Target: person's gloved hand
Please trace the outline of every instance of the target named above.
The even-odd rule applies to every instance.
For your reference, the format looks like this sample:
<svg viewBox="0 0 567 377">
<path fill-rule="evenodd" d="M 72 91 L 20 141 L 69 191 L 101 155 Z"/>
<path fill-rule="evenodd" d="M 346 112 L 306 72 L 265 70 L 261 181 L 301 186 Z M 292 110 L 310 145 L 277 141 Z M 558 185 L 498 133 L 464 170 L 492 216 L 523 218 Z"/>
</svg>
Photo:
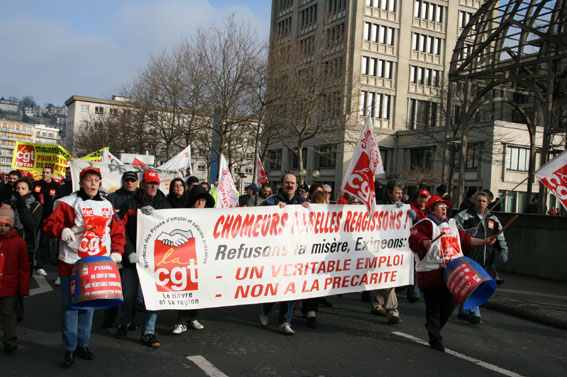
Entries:
<svg viewBox="0 0 567 377">
<path fill-rule="evenodd" d="M 61 240 L 65 242 L 72 242 L 76 239 L 73 231 L 69 228 L 65 228 L 62 232 L 61 236 Z"/>
<path fill-rule="evenodd" d="M 151 216 L 152 213 L 154 209 L 152 206 L 146 206 L 141 208 L 141 211 L 144 215 Z"/>
<path fill-rule="evenodd" d="M 132 264 L 136 264 L 138 260 L 138 255 L 136 253 L 132 253 L 128 255 L 128 261 Z"/>
<path fill-rule="evenodd" d="M 508 259 L 508 253 L 506 252 L 501 252 L 500 255 L 500 259 L 503 263 L 507 263 Z"/>
<path fill-rule="evenodd" d="M 397 208 L 401 208 L 404 204 L 403 202 L 399 201 L 398 202 L 394 202 L 395 207 Z"/>
<path fill-rule="evenodd" d="M 110 254 L 110 259 L 111 257 L 112 261 L 118 264 L 119 263 L 122 261 L 122 257 L 120 253 L 114 252 Z"/>
</svg>

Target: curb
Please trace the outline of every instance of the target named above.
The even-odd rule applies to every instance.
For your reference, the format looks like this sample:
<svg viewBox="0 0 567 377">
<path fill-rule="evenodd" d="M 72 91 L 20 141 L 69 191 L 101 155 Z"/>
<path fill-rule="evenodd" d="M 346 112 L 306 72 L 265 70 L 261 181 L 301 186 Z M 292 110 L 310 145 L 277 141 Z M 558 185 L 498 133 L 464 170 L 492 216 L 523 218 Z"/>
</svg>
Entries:
<svg viewBox="0 0 567 377">
<path fill-rule="evenodd" d="M 506 313 L 518 317 L 541 323 L 550 326 L 561 329 L 567 329 L 567 313 L 563 311 L 547 308 L 540 305 L 527 303 L 523 301 L 503 297 L 499 296 L 495 296 L 482 306 L 489 309 Z"/>
</svg>

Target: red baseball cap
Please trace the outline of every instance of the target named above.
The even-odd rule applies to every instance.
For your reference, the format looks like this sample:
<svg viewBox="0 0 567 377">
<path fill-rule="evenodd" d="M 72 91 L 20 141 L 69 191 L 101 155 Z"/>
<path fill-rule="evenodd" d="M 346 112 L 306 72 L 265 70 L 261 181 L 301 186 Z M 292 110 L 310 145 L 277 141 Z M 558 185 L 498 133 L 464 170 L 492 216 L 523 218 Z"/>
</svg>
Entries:
<svg viewBox="0 0 567 377">
<path fill-rule="evenodd" d="M 101 173 L 99 169 L 94 167 L 87 167 L 83 169 L 82 170 L 80 173 L 80 179 L 82 179 L 84 175 L 88 173 L 92 173 L 98 175 L 100 179 L 101 177 L 102 179 Z"/>
<path fill-rule="evenodd" d="M 430 196 L 430 192 L 428 190 L 424 189 L 423 189 L 419 191 L 419 195 L 417 196 L 423 196 L 428 197 Z"/>
<path fill-rule="evenodd" d="M 426 206 L 426 207 L 429 211 L 436 203 L 441 202 L 445 203 L 450 209 L 451 205 L 451 202 L 448 201 L 443 199 L 439 196 L 435 195 L 437 196 L 433 196 L 427 201 Z"/>
<path fill-rule="evenodd" d="M 160 184 L 161 181 L 160 180 L 157 172 L 153 170 L 147 170 L 143 173 L 142 180 L 143 182 L 148 183 L 156 183 Z"/>
</svg>

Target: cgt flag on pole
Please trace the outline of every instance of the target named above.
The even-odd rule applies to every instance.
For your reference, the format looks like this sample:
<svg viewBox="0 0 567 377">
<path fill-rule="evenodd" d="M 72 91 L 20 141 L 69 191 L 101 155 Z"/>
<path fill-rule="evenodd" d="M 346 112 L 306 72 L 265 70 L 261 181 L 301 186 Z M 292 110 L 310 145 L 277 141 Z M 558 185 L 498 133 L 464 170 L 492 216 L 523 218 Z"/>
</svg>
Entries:
<svg viewBox="0 0 567 377">
<path fill-rule="evenodd" d="M 263 167 L 262 163 L 258 154 L 257 153 L 256 171 L 258 187 L 259 187 L 264 184 L 269 182 L 266 172 Z"/>
<path fill-rule="evenodd" d="M 165 163 L 158 167 L 158 169 L 174 171 L 181 170 L 185 174 L 191 174 L 191 147 L 187 146 L 186 148 Z M 189 169 L 189 171 L 186 170 Z"/>
<path fill-rule="evenodd" d="M 215 191 L 217 197 L 216 200 L 216 208 L 233 208 L 238 207 L 238 193 L 225 158 L 224 159 L 224 155 L 221 154 L 217 189 Z"/>
<path fill-rule="evenodd" d="M 557 198 L 566 210 L 567 208 L 567 150 L 566 150 L 547 163 L 535 172 L 535 174 L 539 181 L 547 187 Z"/>
<path fill-rule="evenodd" d="M 376 174 L 384 173 L 383 166 L 378 145 L 373 133 L 373 123 L 369 116 L 366 121 L 359 140 L 343 180 L 341 190 L 356 197 L 366 204 L 371 217 L 374 213 L 376 204 L 376 198 L 374 182 L 374 178 Z"/>
</svg>

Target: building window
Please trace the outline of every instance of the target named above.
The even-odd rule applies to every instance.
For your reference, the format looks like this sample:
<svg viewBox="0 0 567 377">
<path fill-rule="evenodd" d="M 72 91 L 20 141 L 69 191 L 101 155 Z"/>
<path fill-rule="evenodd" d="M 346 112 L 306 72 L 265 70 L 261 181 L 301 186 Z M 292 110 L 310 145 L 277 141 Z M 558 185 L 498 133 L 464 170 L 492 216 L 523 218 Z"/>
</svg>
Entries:
<svg viewBox="0 0 567 377">
<path fill-rule="evenodd" d="M 415 149 L 410 149 L 410 170 L 423 169 L 432 169 L 433 163 L 433 148 L 419 148 Z"/>
<path fill-rule="evenodd" d="M 252 175 L 253 171 L 254 170 L 250 167 L 246 167 L 245 170 L 245 174 L 250 175 Z"/>
<path fill-rule="evenodd" d="M 328 13 L 330 14 L 334 14 L 342 11 L 347 8 L 346 7 L 346 0 L 328 0 L 327 3 Z"/>
<path fill-rule="evenodd" d="M 443 18 L 444 8 L 442 5 L 434 4 L 428 1 L 419 0 L 415 0 L 414 11 L 414 17 L 417 18 L 431 21 L 439 23 L 443 23 Z"/>
<path fill-rule="evenodd" d="M 440 87 L 441 76 L 441 72 L 438 70 L 429 68 L 414 66 L 410 66 L 410 82 L 416 84 L 432 87 Z"/>
<path fill-rule="evenodd" d="M 198 163 L 200 164 L 197 164 L 197 170 L 202 172 L 206 171 L 206 165 L 202 163 Z"/>
<path fill-rule="evenodd" d="M 470 20 L 473 14 L 469 12 L 463 11 L 459 11 L 458 26 L 461 29 L 466 27 Z M 474 26 L 473 29 L 474 30 L 475 30 Z"/>
<path fill-rule="evenodd" d="M 80 107 L 80 112 L 87 112 L 88 114 L 89 110 L 89 105 L 87 104 L 81 104 Z"/>
<path fill-rule="evenodd" d="M 289 163 L 289 167 L 290 165 L 292 169 L 299 169 L 299 159 L 297 151 L 291 152 L 290 150 L 289 154 L 290 158 Z M 307 148 L 302 148 L 302 154 L 303 168 L 305 167 L 307 160 Z"/>
<path fill-rule="evenodd" d="M 506 167 L 508 170 L 523 171 L 528 171 L 529 167 L 530 150 L 528 148 L 514 147 L 508 146 L 506 150 Z"/>
<path fill-rule="evenodd" d="M 278 150 L 272 150 L 268 151 L 268 160 L 267 158 L 268 165 L 271 170 L 281 169 L 282 150 L 280 149 L 276 149 Z"/>
<path fill-rule="evenodd" d="M 372 58 L 364 56 L 363 55 L 362 60 L 361 70 L 363 75 L 391 79 L 393 74 L 393 68 L 394 62 L 382 59 Z"/>
<path fill-rule="evenodd" d="M 103 114 L 104 110 L 103 112 L 103 107 L 99 106 L 96 106 L 95 109 L 95 114 Z"/>
<path fill-rule="evenodd" d="M 360 102 L 360 116 L 366 116 L 370 114 L 371 117 L 385 120 L 390 119 L 391 95 L 384 94 L 365 91 L 361 91 Z"/>
<path fill-rule="evenodd" d="M 437 124 L 437 120 L 438 104 L 434 102 L 418 100 L 414 99 L 410 99 L 409 108 L 409 114 L 408 119 L 409 125 L 408 129 L 421 129 L 435 127 Z"/>
<path fill-rule="evenodd" d="M 336 155 L 337 157 L 336 145 L 324 145 L 317 148 L 318 156 L 318 166 L 321 168 L 334 168 L 336 165 Z"/>
<path fill-rule="evenodd" d="M 308 28 L 316 24 L 317 22 L 317 4 L 315 4 L 311 6 L 306 8 L 299 12 L 300 29 L 303 29 Z"/>
<path fill-rule="evenodd" d="M 415 51 L 427 53 L 435 55 L 441 55 L 441 50 L 442 42 L 441 38 L 431 36 L 424 34 L 416 33 L 412 33 L 412 49 Z"/>
<path fill-rule="evenodd" d="M 343 45 L 344 43 L 345 30 L 345 26 L 344 22 L 334 26 L 327 29 L 326 31 L 327 37 L 326 39 L 327 49 Z"/>
<path fill-rule="evenodd" d="M 115 116 L 118 114 L 118 110 L 115 108 L 110 108 L 109 110 L 109 114 Z"/>
<path fill-rule="evenodd" d="M 378 9 L 387 10 L 385 11 L 395 12 L 396 10 L 396 0 L 365 0 L 365 5 L 368 7 L 372 7 Z"/>
<path fill-rule="evenodd" d="M 275 38 L 276 40 L 281 39 L 287 37 L 292 34 L 291 33 L 291 28 L 292 22 L 291 24 L 292 18 L 290 17 L 287 18 L 277 23 L 275 29 Z"/>
<path fill-rule="evenodd" d="M 388 45 L 394 45 L 396 28 L 394 28 L 372 23 L 366 21 L 364 24 L 363 36 L 364 40 Z"/>
</svg>

